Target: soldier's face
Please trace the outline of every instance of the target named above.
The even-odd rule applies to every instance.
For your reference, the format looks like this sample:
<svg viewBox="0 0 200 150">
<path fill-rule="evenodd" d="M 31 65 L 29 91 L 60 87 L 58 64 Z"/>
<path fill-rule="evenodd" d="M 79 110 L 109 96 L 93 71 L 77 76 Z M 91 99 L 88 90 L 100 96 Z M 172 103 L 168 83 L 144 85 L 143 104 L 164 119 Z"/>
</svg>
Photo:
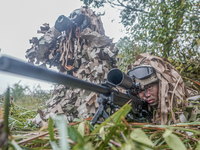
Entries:
<svg viewBox="0 0 200 150">
<path fill-rule="evenodd" d="M 149 84 L 145 86 L 144 91 L 140 92 L 139 94 L 140 98 L 146 101 L 152 106 L 153 106 L 157 105 L 159 100 L 158 99 L 158 88 L 159 90 L 158 85 L 158 83 L 151 83 L 153 84 Z"/>
</svg>

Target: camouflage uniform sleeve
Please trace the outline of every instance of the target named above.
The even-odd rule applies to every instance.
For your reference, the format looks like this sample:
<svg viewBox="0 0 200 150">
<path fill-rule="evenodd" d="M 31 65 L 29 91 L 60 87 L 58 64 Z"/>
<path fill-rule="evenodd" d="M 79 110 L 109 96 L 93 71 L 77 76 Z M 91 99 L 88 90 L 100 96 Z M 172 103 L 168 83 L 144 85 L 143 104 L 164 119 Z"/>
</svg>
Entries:
<svg viewBox="0 0 200 150">
<path fill-rule="evenodd" d="M 199 121 L 200 119 L 200 95 L 195 95 L 197 96 L 193 96 L 189 98 L 188 99 L 188 104 L 189 104 L 187 108 L 186 106 L 185 112 L 184 110 L 183 114 L 180 115 L 180 121 L 183 122 L 190 122 Z"/>
</svg>

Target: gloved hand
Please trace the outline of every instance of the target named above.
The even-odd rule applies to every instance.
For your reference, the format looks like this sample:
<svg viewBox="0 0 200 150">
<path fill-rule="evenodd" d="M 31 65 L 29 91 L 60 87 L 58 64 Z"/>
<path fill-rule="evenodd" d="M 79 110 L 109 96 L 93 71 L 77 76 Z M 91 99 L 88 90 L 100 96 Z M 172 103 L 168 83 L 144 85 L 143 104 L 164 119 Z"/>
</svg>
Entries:
<svg viewBox="0 0 200 150">
<path fill-rule="evenodd" d="M 55 25 L 54 25 L 56 29 L 60 32 L 61 32 L 67 29 L 70 25 L 75 26 L 76 24 L 71 20 L 67 17 L 63 15 L 62 15 L 60 16 L 59 16 L 55 23 Z"/>
</svg>

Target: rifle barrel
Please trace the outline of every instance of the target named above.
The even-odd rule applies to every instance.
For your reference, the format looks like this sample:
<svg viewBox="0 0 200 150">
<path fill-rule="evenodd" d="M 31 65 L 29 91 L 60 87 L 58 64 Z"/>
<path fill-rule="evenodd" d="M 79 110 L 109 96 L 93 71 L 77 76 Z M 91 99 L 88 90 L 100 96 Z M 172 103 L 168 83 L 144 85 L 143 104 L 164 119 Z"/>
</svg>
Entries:
<svg viewBox="0 0 200 150">
<path fill-rule="evenodd" d="M 105 94 L 109 94 L 110 92 L 111 91 L 107 88 L 106 87 L 91 83 L 77 78 L 70 75 L 67 75 L 53 71 L 49 70 L 39 67 L 23 62 L 9 57 L 4 56 L 0 58 L 0 71 L 3 71 L 12 73 L 16 74 L 30 77 L 47 81 L 62 84 L 70 87 L 79 88 L 95 92 Z"/>
</svg>

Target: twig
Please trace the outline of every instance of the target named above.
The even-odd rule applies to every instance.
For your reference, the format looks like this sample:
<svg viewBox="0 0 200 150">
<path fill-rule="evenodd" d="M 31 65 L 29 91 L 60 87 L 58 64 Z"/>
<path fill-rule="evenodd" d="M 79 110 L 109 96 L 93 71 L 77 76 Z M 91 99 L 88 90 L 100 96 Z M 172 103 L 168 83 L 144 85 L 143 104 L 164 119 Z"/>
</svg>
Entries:
<svg viewBox="0 0 200 150">
<path fill-rule="evenodd" d="M 166 130 L 164 128 L 156 127 L 142 127 L 142 129 L 146 129 L 157 130 Z"/>
<path fill-rule="evenodd" d="M 132 122 L 134 123 L 130 123 L 128 124 L 135 125 L 149 125 L 149 123 L 142 123 Z"/>
<path fill-rule="evenodd" d="M 116 146 L 121 147 L 122 145 L 121 144 L 114 141 L 115 140 L 112 140 L 108 141 Z"/>
<path fill-rule="evenodd" d="M 200 141 L 190 136 L 179 133 L 180 132 L 173 131 L 173 133 L 180 135 L 193 140 L 197 142 Z"/>
<path fill-rule="evenodd" d="M 39 135 L 34 136 L 30 138 L 19 141 L 18 144 L 24 144 L 28 142 L 39 138 L 40 137 L 42 137 L 50 133 L 48 131 L 44 133 Z M 56 129 L 54 129 L 54 132 L 58 130 Z"/>
<path fill-rule="evenodd" d="M 127 127 L 129 128 L 129 124 L 128 123 L 124 117 L 123 115 L 121 118 Z"/>
</svg>

